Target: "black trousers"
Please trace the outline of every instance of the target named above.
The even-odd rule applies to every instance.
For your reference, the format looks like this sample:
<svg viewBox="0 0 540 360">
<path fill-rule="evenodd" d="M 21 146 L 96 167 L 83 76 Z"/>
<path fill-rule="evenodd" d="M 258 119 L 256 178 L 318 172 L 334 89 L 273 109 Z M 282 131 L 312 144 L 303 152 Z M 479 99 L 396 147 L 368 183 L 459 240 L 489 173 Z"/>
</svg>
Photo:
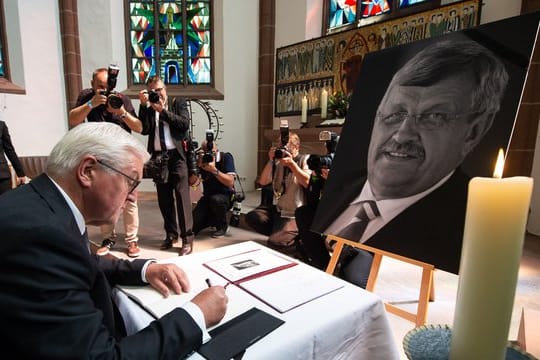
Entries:
<svg viewBox="0 0 540 360">
<path fill-rule="evenodd" d="M 205 228 L 211 226 L 215 226 L 218 230 L 227 228 L 227 211 L 232 207 L 231 195 L 217 194 L 212 195 L 202 195 L 193 211 L 193 231 L 195 235 Z"/>
<path fill-rule="evenodd" d="M 0 195 L 6 192 L 12 188 L 12 183 L 11 178 L 6 178 L 8 179 L 0 179 Z"/>
<path fill-rule="evenodd" d="M 169 161 L 168 159 L 169 178 L 167 183 L 156 184 L 158 199 L 158 205 L 164 221 L 164 227 L 167 238 L 176 239 L 179 237 L 185 240 L 189 241 L 193 239 L 193 226 L 192 209 L 188 179 L 188 172 L 186 163 L 180 157 L 179 153 L 175 149 L 168 151 Z"/>
</svg>

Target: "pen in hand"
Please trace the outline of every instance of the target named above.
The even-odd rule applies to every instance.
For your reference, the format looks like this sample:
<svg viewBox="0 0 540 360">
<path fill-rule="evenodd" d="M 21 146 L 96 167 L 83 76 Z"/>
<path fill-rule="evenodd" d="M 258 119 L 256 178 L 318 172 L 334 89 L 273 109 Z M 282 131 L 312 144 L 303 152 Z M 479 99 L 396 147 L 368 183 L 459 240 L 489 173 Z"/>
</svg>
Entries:
<svg viewBox="0 0 540 360">
<path fill-rule="evenodd" d="M 212 283 L 210 279 L 208 278 L 206 279 L 205 280 L 205 281 L 208 286 L 208 287 L 212 287 Z"/>
</svg>

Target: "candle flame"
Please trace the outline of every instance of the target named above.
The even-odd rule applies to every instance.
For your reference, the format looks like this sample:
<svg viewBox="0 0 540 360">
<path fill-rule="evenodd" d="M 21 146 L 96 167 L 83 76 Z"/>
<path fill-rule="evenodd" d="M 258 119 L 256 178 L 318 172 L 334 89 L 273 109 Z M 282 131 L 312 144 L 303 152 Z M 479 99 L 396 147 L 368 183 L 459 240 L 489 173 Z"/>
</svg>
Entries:
<svg viewBox="0 0 540 360">
<path fill-rule="evenodd" d="M 502 148 L 499 149 L 499 150 L 497 159 L 494 172 L 493 175 L 494 178 L 502 178 L 502 177 L 504 166 L 505 159 L 504 158 L 504 152 Z"/>
</svg>

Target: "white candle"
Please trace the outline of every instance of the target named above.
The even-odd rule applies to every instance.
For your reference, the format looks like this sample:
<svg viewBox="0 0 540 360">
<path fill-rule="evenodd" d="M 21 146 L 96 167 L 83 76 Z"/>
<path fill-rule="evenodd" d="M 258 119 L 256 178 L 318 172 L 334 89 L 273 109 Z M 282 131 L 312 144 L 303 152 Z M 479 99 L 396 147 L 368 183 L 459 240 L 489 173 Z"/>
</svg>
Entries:
<svg viewBox="0 0 540 360">
<path fill-rule="evenodd" d="M 326 89 L 323 89 L 321 93 L 321 101 L 320 99 L 321 107 L 321 119 L 326 119 L 327 117 L 327 109 L 328 93 Z"/>
<path fill-rule="evenodd" d="M 505 359 L 506 348 L 522 249 L 533 184 L 532 178 L 524 177 L 501 178 L 504 156 L 501 149 L 495 176 L 500 178 L 474 178 L 470 181 L 459 276 L 459 281 L 450 350 L 450 359 L 462 360 L 473 359 Z"/>
<path fill-rule="evenodd" d="M 304 95 L 302 99 L 301 112 L 301 123 L 305 124 L 306 122 L 307 124 L 307 113 L 308 103 L 306 95 L 305 97 Z"/>
</svg>

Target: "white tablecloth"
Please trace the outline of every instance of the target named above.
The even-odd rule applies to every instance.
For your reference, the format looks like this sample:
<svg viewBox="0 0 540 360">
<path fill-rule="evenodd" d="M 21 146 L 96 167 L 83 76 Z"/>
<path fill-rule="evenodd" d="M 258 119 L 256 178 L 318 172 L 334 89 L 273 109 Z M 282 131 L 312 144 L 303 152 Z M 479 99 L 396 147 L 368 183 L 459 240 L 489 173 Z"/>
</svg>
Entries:
<svg viewBox="0 0 540 360">
<path fill-rule="evenodd" d="M 399 359 L 399 353 L 389 323 L 383 303 L 378 296 L 344 281 L 344 287 L 284 313 L 280 313 L 233 285 L 227 286 L 227 294 L 229 298 L 229 306 L 240 306 L 247 309 L 254 306 L 284 320 L 284 324 L 248 348 L 242 359 L 363 359 Z M 201 265 L 205 262 L 255 249 L 266 248 L 259 244 L 249 241 L 193 254 L 185 257 L 177 257 L 161 261 L 192 269 L 194 265 L 199 267 L 199 273 L 187 273 L 191 281 L 201 282 L 207 276 L 217 276 Z M 122 301 L 118 301 L 124 316 L 127 315 L 136 320 L 136 327 L 144 326 L 154 318 L 130 301 L 130 306 L 125 306 L 127 298 L 124 293 L 116 292 Z M 302 263 L 298 264 L 306 271 L 319 273 L 322 278 L 330 275 Z M 194 354 L 190 359 L 204 359 L 200 355 Z M 137 289 L 128 289 L 132 294 L 136 294 Z"/>
</svg>

